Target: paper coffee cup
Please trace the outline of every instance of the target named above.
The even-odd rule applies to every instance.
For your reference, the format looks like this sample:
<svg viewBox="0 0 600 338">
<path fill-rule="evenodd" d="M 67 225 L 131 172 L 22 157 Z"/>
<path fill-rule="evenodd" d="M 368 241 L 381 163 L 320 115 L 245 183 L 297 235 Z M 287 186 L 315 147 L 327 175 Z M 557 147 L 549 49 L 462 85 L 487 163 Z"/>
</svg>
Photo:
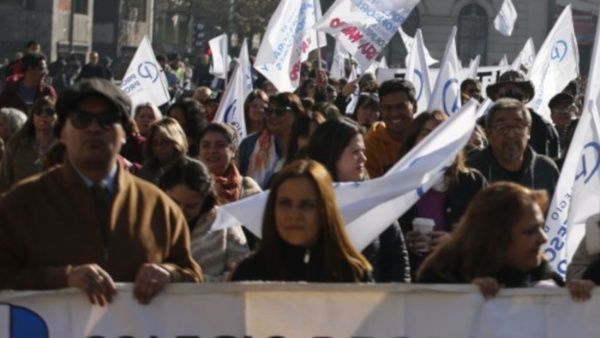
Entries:
<svg viewBox="0 0 600 338">
<path fill-rule="evenodd" d="M 433 219 L 427 218 L 415 218 L 412 223 L 413 225 L 413 230 L 418 232 L 422 234 L 427 234 L 433 231 L 433 230 L 435 226 L 435 222 Z"/>
</svg>

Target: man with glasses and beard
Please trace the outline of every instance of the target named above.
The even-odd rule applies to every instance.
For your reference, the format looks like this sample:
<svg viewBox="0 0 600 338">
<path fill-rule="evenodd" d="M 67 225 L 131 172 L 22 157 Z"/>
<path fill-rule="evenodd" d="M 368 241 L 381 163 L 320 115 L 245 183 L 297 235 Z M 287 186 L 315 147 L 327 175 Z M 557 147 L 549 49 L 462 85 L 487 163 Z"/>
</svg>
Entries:
<svg viewBox="0 0 600 338">
<path fill-rule="evenodd" d="M 0 200 L 0 289 L 54 289 L 72 287 L 81 289 L 92 303 L 102 305 L 111 302 L 116 292 L 115 282 L 134 282 L 134 295 L 140 303 L 146 304 L 171 282 L 199 282 L 203 279 L 200 268 L 191 258 L 189 233 L 183 214 L 170 198 L 153 185 L 131 175 L 116 160 L 124 141 L 131 108 L 129 97 L 106 79 L 89 79 L 65 90 L 58 100 L 56 106 L 58 120 L 55 131 L 66 151 L 65 164 L 18 183 Z"/>
<path fill-rule="evenodd" d="M 510 70 L 501 75 L 495 84 L 487 87 L 486 90 L 487 95 L 491 100 L 496 101 L 501 98 L 512 98 L 520 101 L 525 105 L 534 97 L 535 91 L 533 85 L 530 81 L 526 80 L 524 75 L 520 71 Z M 551 158 L 558 158 L 561 151 L 559 137 L 557 131 L 549 121 L 545 121 L 542 117 L 533 110 L 529 109 L 531 120 L 529 145 L 539 154 L 545 155 Z"/>
<path fill-rule="evenodd" d="M 529 111 L 520 100 L 509 98 L 503 98 L 496 101 L 485 118 L 486 128 L 489 144 L 486 148 L 473 154 L 468 162 L 469 166 L 480 171 L 490 183 L 498 181 L 511 181 L 532 189 L 545 189 L 549 196 L 553 196 L 554 191 L 559 174 L 557 166 L 549 157 L 539 154 L 528 144 L 532 123 L 532 118 Z"/>
</svg>

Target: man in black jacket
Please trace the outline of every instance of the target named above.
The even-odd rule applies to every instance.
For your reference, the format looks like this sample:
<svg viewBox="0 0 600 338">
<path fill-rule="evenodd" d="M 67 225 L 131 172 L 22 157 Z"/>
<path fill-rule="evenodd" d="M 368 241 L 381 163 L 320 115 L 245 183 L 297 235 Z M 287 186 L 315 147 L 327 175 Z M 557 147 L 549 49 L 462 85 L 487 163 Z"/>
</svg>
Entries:
<svg viewBox="0 0 600 338">
<path fill-rule="evenodd" d="M 522 72 L 510 70 L 500 75 L 496 84 L 486 87 L 487 96 L 494 101 L 506 97 L 516 99 L 526 104 L 534 97 L 535 91 L 532 83 L 526 79 Z M 529 144 L 537 154 L 545 155 L 551 158 L 559 158 L 561 149 L 558 133 L 554 127 L 550 122 L 545 120 L 533 110 L 529 109 L 531 118 L 530 135 Z"/>
<path fill-rule="evenodd" d="M 505 181 L 511 181 L 533 189 L 545 189 L 550 199 L 553 195 L 559 173 L 556 164 L 548 157 L 537 153 L 528 143 L 532 124 L 532 118 L 529 111 L 520 100 L 509 98 L 504 98 L 496 101 L 486 117 L 486 131 L 488 136 L 489 146 L 483 150 L 473 152 L 469 158 L 468 165 L 480 171 L 486 178 L 488 182 Z"/>
</svg>

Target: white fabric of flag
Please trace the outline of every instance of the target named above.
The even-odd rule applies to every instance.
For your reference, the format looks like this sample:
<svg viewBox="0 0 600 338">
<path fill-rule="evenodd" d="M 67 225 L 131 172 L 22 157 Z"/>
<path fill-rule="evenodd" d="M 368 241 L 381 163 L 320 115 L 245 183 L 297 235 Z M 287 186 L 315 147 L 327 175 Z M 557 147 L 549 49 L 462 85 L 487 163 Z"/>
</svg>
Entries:
<svg viewBox="0 0 600 338">
<path fill-rule="evenodd" d="M 249 95 L 253 88 L 252 84 L 251 69 L 248 52 L 247 43 L 245 39 L 241 48 L 239 57 L 233 73 L 231 79 L 224 93 L 214 118 L 214 122 L 222 122 L 231 125 L 237 132 L 239 143 L 247 134 L 244 113 L 244 103 L 247 96 Z"/>
<path fill-rule="evenodd" d="M 307 59 L 310 52 L 318 47 L 326 46 L 326 39 L 323 33 L 318 34 L 313 27 L 317 19 L 321 16 L 319 0 L 282 0 L 270 20 L 262 41 L 253 67 L 266 77 L 280 91 L 293 92 L 299 85 L 300 79 L 301 63 Z"/>
<path fill-rule="evenodd" d="M 229 68 L 228 42 L 228 38 L 227 34 L 222 34 L 208 41 L 211 52 L 212 58 L 212 63 L 209 72 L 213 75 L 218 78 L 225 79 L 227 75 Z"/>
<path fill-rule="evenodd" d="M 457 29 L 455 25 L 451 31 L 441 63 L 440 69 L 433 89 L 428 107 L 428 110 L 440 110 L 444 112 L 448 115 L 452 115 L 458 111 L 461 105 L 460 86 L 459 80 L 461 67 L 458 58 L 456 48 L 456 35 Z"/>
<path fill-rule="evenodd" d="M 536 54 L 535 49 L 534 43 L 532 38 L 529 38 L 526 42 L 522 49 L 511 65 L 511 70 L 522 70 L 523 67 L 526 71 L 530 70 L 534 62 Z"/>
<path fill-rule="evenodd" d="M 330 77 L 336 79 L 346 79 L 345 66 L 346 60 L 350 59 L 348 53 L 339 42 L 336 42 L 332 62 L 330 69 Z"/>
<path fill-rule="evenodd" d="M 399 27 L 398 31 L 404 44 L 407 51 L 407 56 L 405 60 L 405 65 L 408 65 L 408 56 L 409 56 L 413 46 L 415 42 L 415 38 L 412 37 L 405 33 L 401 27 Z M 427 65 L 430 67 L 438 63 L 439 61 L 432 57 L 424 43 L 423 42 L 424 53 L 425 51 L 425 56 L 427 61 Z"/>
<path fill-rule="evenodd" d="M 426 57 L 426 51 L 424 46 L 422 33 L 420 29 L 417 29 L 415 36 L 415 42 L 408 56 L 407 70 L 406 71 L 405 79 L 411 82 L 415 86 L 417 105 L 417 112 L 425 111 L 426 107 L 428 107 L 431 94 L 431 78 Z"/>
<path fill-rule="evenodd" d="M 465 78 L 462 80 L 467 79 L 477 79 L 478 77 L 478 71 L 479 69 L 481 56 L 477 55 L 475 58 L 470 61 L 468 71 Z"/>
<path fill-rule="evenodd" d="M 362 0 L 358 1 L 352 0 L 337 0 L 317 23 L 316 28 L 335 37 L 357 61 L 362 69 L 367 69 L 376 59 L 408 16 L 419 0 Z"/>
<path fill-rule="evenodd" d="M 346 104 L 346 109 L 345 114 L 348 115 L 352 115 L 357 105 L 359 97 L 360 91 L 360 89 L 357 85 L 357 87 L 353 93 L 351 94 L 350 99 L 347 105 Z M 350 82 L 354 81 L 358 79 L 358 71 L 356 66 L 353 66 L 351 72 L 348 77 L 348 82 Z"/>
<path fill-rule="evenodd" d="M 141 42 L 132 59 L 122 80 L 121 88 L 130 98 L 133 106 L 144 103 L 152 103 L 158 107 L 170 101 L 170 96 L 168 90 L 168 85 L 164 71 L 157 61 L 150 42 L 147 37 L 144 37 Z"/>
<path fill-rule="evenodd" d="M 506 54 L 503 54 L 503 56 L 499 62 L 498 65 L 500 67 L 508 67 L 509 65 L 508 58 Z"/>
<path fill-rule="evenodd" d="M 584 108 L 571 142 L 549 208 L 544 229 L 548 237 L 548 241 L 543 247 L 545 255 L 555 270 L 564 276 L 568 265 L 585 231 L 585 222 L 587 218 L 599 212 L 600 198 L 600 177 L 599 173 L 600 165 L 600 118 L 598 105 L 600 93 L 600 79 L 595 75 L 600 69 L 600 20 L 597 26 L 594 47 L 589 74 Z"/>
<path fill-rule="evenodd" d="M 497 31 L 506 36 L 511 36 L 518 16 L 517 11 L 513 4 L 511 0 L 504 0 L 504 1 L 497 15 L 494 20 L 494 26 Z"/>
<path fill-rule="evenodd" d="M 470 137 L 475 126 L 477 103 L 471 100 L 456 114 L 440 125 L 417 145 L 382 177 L 362 182 L 335 183 L 336 200 L 350 236 L 355 246 L 361 250 L 407 210 L 440 178 L 459 152 L 464 148 Z M 219 223 L 224 227 L 230 224 L 241 223 L 258 236 L 261 236 L 262 215 L 269 192 L 269 190 L 233 203 L 222 206 L 224 221 Z M 221 229 L 213 226 L 212 230 Z"/>
<path fill-rule="evenodd" d="M 535 90 L 535 96 L 527 105 L 547 120 L 550 121 L 550 111 L 547 105 L 551 98 L 558 93 L 572 80 L 579 76 L 579 59 L 578 48 L 573 23 L 571 6 L 569 4 L 563 11 L 541 47 L 528 74 L 529 80 L 533 83 Z"/>
</svg>

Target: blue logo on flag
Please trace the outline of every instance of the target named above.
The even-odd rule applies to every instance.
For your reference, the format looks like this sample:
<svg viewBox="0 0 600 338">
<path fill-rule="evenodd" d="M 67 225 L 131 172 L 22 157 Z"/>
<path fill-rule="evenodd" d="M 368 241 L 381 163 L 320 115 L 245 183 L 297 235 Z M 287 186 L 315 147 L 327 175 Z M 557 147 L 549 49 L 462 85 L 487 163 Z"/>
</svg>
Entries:
<svg viewBox="0 0 600 338">
<path fill-rule="evenodd" d="M 141 63 L 138 67 L 138 73 L 140 77 L 152 80 L 153 84 L 158 79 L 159 75 L 159 69 L 157 65 L 149 61 Z"/>
<path fill-rule="evenodd" d="M 1 321 L 9 324 L 8 331 L 4 328 L 0 327 L 1 331 L 8 332 L 10 338 L 48 338 L 49 334 L 47 325 L 43 319 L 36 313 L 26 308 L 20 306 L 5 304 L 0 304 L 0 308 L 8 308 L 8 312 L 2 311 L 2 313 L 6 313 L 9 318 L 3 318 Z"/>
<path fill-rule="evenodd" d="M 418 84 L 419 90 L 417 91 L 416 100 L 418 101 L 420 98 L 422 94 L 424 85 L 423 82 L 423 78 L 422 74 L 419 70 L 415 69 L 414 72 L 419 82 L 419 86 Z"/>
<path fill-rule="evenodd" d="M 450 79 L 444 84 L 442 95 L 444 112 L 449 115 L 458 111 L 458 101 L 459 97 L 454 92 L 450 90 L 454 85 L 458 86 L 458 79 Z"/>
<path fill-rule="evenodd" d="M 580 169 L 576 176 L 576 181 L 583 177 L 584 179 L 584 184 L 587 184 L 590 179 L 597 173 L 600 168 L 600 145 L 596 142 L 590 142 L 584 147 L 583 152 L 581 156 Z M 588 164 L 587 159 L 591 159 L 590 163 L 593 165 L 588 172 Z"/>
<path fill-rule="evenodd" d="M 224 122 L 227 123 L 231 123 L 231 122 L 233 118 L 233 114 L 235 114 L 237 107 L 236 105 L 237 99 L 233 101 L 227 108 L 224 115 Z"/>
<path fill-rule="evenodd" d="M 558 40 L 552 49 L 551 54 L 551 59 L 554 60 L 558 60 L 558 62 L 562 62 L 566 56 L 568 50 L 568 46 L 566 42 L 563 40 Z"/>
</svg>

